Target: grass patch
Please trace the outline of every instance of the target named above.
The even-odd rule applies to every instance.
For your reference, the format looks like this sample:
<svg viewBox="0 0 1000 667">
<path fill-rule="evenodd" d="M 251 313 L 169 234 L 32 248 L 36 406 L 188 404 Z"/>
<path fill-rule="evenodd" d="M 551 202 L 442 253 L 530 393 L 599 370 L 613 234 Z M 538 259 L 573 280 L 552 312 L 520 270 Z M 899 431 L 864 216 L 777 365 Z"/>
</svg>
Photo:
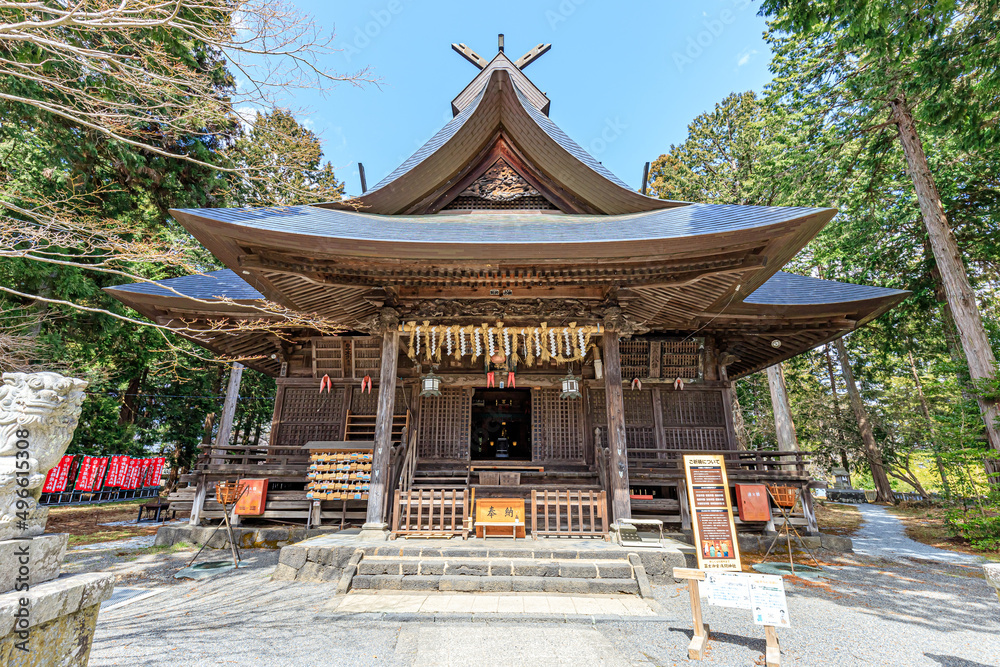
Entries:
<svg viewBox="0 0 1000 667">
<path fill-rule="evenodd" d="M 47 533 L 69 533 L 69 545 L 75 546 L 105 542 L 139 536 L 155 534 L 159 525 L 150 523 L 135 524 L 141 504 L 152 502 L 151 498 L 109 503 L 55 507 L 49 508 L 49 516 L 46 527 Z M 113 526 L 101 525 L 115 522 L 128 522 L 121 525 Z"/>
<path fill-rule="evenodd" d="M 918 505 L 902 504 L 898 506 L 888 506 L 887 510 L 897 516 L 903 524 L 906 535 L 911 539 L 928 545 L 947 550 L 985 557 L 991 560 L 1000 560 L 1000 552 L 993 550 L 984 550 L 973 547 L 968 540 L 954 536 L 946 521 L 946 508 L 940 506 L 923 504 Z"/>
<path fill-rule="evenodd" d="M 863 520 L 857 507 L 853 505 L 821 501 L 814 504 L 817 522 L 820 531 L 827 534 L 849 536 L 854 534 L 861 526 Z"/>
</svg>

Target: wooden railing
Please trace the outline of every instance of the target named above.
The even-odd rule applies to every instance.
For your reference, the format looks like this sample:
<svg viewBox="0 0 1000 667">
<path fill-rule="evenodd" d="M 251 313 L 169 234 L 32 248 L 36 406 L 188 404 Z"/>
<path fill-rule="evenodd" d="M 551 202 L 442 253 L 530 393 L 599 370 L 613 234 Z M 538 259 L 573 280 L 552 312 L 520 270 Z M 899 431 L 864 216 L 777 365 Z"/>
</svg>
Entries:
<svg viewBox="0 0 1000 667">
<path fill-rule="evenodd" d="M 801 481 L 809 479 L 809 474 L 806 469 L 812 458 L 811 453 L 763 450 L 753 451 L 711 450 L 634 450 L 629 452 L 630 481 L 665 480 L 684 479 L 683 455 L 720 455 L 724 457 L 728 475 L 730 480 L 789 481 Z M 654 451 L 660 458 L 647 458 L 641 456 Z"/>
<path fill-rule="evenodd" d="M 468 530 L 465 526 L 465 519 L 469 514 L 469 499 L 465 489 L 420 489 L 409 491 L 397 490 L 394 495 L 391 539 L 399 535 L 438 536 L 448 536 L 461 534 L 465 539 L 468 535 Z"/>
<path fill-rule="evenodd" d="M 533 539 L 542 536 L 569 536 L 576 537 L 587 536 L 608 538 L 607 500 L 605 491 L 543 491 L 533 490 L 531 494 L 531 530 Z"/>
</svg>

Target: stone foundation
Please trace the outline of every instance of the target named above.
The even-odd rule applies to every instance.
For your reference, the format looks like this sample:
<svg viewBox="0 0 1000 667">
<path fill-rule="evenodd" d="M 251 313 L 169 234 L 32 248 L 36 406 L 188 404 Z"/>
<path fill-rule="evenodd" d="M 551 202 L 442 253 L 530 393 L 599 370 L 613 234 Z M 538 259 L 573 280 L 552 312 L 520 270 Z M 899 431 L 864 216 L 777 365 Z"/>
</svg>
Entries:
<svg viewBox="0 0 1000 667">
<path fill-rule="evenodd" d="M 89 573 L 61 577 L 36 585 L 31 585 L 28 592 L 11 591 L 0 595 L 0 665 L 7 667 L 80 667 L 88 664 L 100 603 L 111 597 L 115 576 L 107 573 Z M 27 619 L 21 622 L 16 615 L 27 608 Z M 27 640 L 27 651 L 19 649 L 18 645 Z M 27 602 L 26 608 L 21 606 L 22 599 Z"/>
<path fill-rule="evenodd" d="M 242 526 L 233 528 L 238 548 L 278 549 L 312 537 L 340 532 L 336 527 L 308 529 L 301 527 L 278 527 L 260 528 Z M 225 526 L 216 531 L 215 526 L 192 526 L 185 524 L 160 526 L 155 537 L 155 546 L 169 546 L 180 543 L 184 543 L 199 546 L 207 543 L 207 548 L 228 549 L 229 539 Z"/>
</svg>

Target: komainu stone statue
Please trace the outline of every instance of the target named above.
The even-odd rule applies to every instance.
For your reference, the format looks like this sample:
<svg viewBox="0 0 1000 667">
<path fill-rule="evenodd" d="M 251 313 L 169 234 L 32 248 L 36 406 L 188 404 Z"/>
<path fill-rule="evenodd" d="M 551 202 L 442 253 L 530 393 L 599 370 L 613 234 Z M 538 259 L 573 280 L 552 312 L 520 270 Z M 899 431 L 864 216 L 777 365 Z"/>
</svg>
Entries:
<svg viewBox="0 0 1000 667">
<path fill-rule="evenodd" d="M 50 372 L 32 373 L 3 373 L 0 388 L 0 541 L 16 537 L 40 535 L 44 530 L 48 509 L 37 505 L 47 472 L 57 464 L 65 452 L 77 426 L 87 382 Z"/>
</svg>

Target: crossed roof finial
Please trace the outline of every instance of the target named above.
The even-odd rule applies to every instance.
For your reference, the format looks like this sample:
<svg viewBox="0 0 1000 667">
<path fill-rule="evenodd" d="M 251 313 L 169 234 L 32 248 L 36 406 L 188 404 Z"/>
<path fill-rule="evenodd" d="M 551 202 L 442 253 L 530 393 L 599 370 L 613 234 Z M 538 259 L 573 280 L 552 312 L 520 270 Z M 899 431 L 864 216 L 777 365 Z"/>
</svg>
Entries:
<svg viewBox="0 0 1000 667">
<path fill-rule="evenodd" d="M 452 43 L 452 48 L 467 60 L 481 70 L 485 68 L 489 62 L 469 47 L 463 43 Z M 518 59 L 514 64 L 517 68 L 522 70 L 551 49 L 551 44 L 542 44 L 540 43 Z M 498 34 L 498 51 L 504 53 L 504 34 Z"/>
</svg>

